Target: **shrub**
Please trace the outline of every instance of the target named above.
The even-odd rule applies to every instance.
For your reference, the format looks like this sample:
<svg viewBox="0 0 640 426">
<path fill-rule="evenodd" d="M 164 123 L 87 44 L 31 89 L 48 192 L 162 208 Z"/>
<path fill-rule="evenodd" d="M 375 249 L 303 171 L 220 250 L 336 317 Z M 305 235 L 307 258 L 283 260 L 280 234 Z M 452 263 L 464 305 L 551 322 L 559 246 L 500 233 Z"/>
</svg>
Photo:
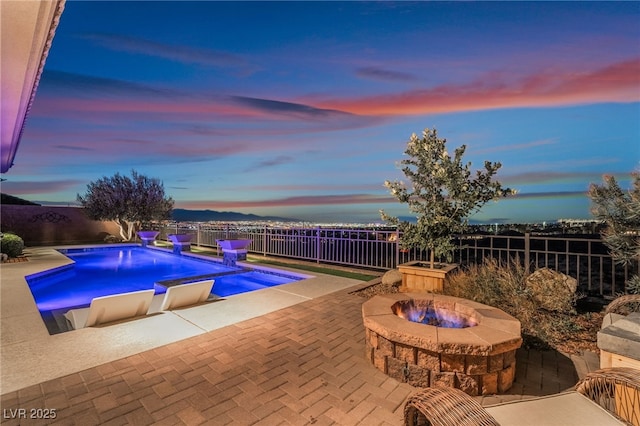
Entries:
<svg viewBox="0 0 640 426">
<path fill-rule="evenodd" d="M 561 312 L 544 309 L 542 300 L 533 293 L 532 288 L 528 285 L 528 275 L 524 266 L 516 259 L 507 263 L 492 259 L 485 259 L 483 264 L 470 266 L 450 276 L 444 286 L 444 293 L 449 295 L 468 299 L 499 308 L 521 321 L 522 334 L 524 347 L 559 348 L 567 348 L 567 338 L 581 336 L 584 343 L 595 338 L 595 331 L 588 328 L 588 321 L 573 312 Z M 589 322 L 599 324 L 598 317 Z"/>
<path fill-rule="evenodd" d="M 640 260 L 640 204 L 640 172 L 631 172 L 631 189 L 623 190 L 613 176 L 605 175 L 603 185 L 591 184 L 588 193 L 593 203 L 591 211 L 596 217 L 604 222 L 606 227 L 602 233 L 603 241 L 616 263 L 633 266 L 635 262 Z M 627 292 L 633 294 L 640 294 L 640 277 L 637 272 L 626 283 Z"/>
<path fill-rule="evenodd" d="M 635 275 L 629 279 L 626 284 L 627 290 L 630 294 L 640 294 L 640 275 Z"/>
<path fill-rule="evenodd" d="M 14 234 L 10 233 L 4 233 L 0 242 L 0 252 L 7 254 L 8 257 L 13 258 L 17 257 L 21 255 L 24 248 L 24 242 L 22 238 Z"/>
<path fill-rule="evenodd" d="M 526 286 L 527 272 L 517 259 L 511 261 L 507 264 L 492 258 L 487 258 L 481 265 L 472 265 L 455 273 L 450 277 L 445 285 L 445 293 L 454 296 L 468 299 L 492 306 L 498 307 L 518 319 L 523 323 L 528 319 L 537 308 L 535 301 L 531 296 L 530 291 Z"/>
</svg>

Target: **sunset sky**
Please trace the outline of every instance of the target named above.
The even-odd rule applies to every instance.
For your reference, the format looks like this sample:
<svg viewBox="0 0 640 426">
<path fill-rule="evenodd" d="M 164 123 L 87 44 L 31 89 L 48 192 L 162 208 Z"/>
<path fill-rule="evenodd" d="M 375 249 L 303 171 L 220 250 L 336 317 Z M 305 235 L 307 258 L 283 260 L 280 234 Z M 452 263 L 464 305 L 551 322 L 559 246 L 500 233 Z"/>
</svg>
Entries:
<svg viewBox="0 0 640 426">
<path fill-rule="evenodd" d="M 68 205 L 96 179 L 133 170 L 162 181 L 176 208 L 206 209 L 288 217 L 313 222 L 379 222 L 379 210 L 405 217 L 409 212 L 392 198 L 382 183 L 404 177 L 397 167 L 411 134 L 435 127 L 451 149 L 466 143 L 466 160 L 480 168 L 486 159 L 503 163 L 497 179 L 520 192 L 516 197 L 488 205 L 473 218 L 485 222 L 529 222 L 591 217 L 586 192 L 591 182 L 602 183 L 602 174 L 613 174 L 627 187 L 630 172 L 640 169 L 640 2 L 419 2 L 173 2 L 67 1 L 13 166 L 3 177 L 2 192 L 34 201 Z"/>
</svg>

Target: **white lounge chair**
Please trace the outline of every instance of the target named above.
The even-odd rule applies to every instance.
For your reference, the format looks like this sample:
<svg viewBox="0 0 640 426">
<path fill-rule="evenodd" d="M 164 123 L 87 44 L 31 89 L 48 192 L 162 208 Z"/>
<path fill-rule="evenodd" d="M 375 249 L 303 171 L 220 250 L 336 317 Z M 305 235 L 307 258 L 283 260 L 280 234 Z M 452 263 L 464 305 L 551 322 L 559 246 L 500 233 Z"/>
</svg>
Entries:
<svg viewBox="0 0 640 426">
<path fill-rule="evenodd" d="M 163 311 L 204 302 L 210 295 L 214 284 L 214 280 L 208 280 L 197 282 L 177 285 L 169 287 L 168 288 L 160 308 Z"/>
<path fill-rule="evenodd" d="M 89 327 L 118 320 L 140 316 L 147 314 L 155 291 L 151 289 L 99 297 L 93 298 L 89 308 L 73 309 L 63 314 L 71 324 L 74 329 Z"/>
</svg>

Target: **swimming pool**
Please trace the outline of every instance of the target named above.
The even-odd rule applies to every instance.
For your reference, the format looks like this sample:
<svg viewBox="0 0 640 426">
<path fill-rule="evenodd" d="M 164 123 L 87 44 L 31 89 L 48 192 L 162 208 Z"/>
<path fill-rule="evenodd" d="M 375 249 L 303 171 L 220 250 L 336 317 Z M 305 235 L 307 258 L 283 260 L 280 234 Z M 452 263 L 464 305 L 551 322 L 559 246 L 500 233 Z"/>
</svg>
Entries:
<svg viewBox="0 0 640 426">
<path fill-rule="evenodd" d="M 236 267 L 226 266 L 217 261 L 183 254 L 175 254 L 157 249 L 134 246 L 107 247 L 58 250 L 73 260 L 74 264 L 42 272 L 25 277 L 40 313 L 88 306 L 93 298 L 102 296 L 139 290 L 152 289 L 158 294 L 166 293 L 166 287 L 157 284 L 163 281 L 179 280 L 189 282 L 206 278 L 215 280 L 213 294 L 224 297 L 275 286 L 299 280 L 305 277 Z"/>
</svg>

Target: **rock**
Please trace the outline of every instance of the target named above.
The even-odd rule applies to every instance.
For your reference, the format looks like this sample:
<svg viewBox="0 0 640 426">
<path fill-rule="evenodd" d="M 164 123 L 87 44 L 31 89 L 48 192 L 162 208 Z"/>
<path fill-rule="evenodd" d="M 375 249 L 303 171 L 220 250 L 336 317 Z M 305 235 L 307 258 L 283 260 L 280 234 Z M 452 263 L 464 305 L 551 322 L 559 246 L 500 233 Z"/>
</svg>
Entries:
<svg viewBox="0 0 640 426">
<path fill-rule="evenodd" d="M 122 239 L 119 237 L 109 234 L 104 238 L 104 242 L 107 243 L 118 243 L 122 242 Z"/>
<path fill-rule="evenodd" d="M 541 268 L 529 275 L 526 279 L 526 286 L 530 291 L 534 300 L 539 304 L 541 308 L 551 311 L 566 313 L 573 313 L 575 310 L 577 284 L 577 280 L 574 278 L 548 268 Z"/>
<path fill-rule="evenodd" d="M 402 282 L 402 275 L 398 269 L 391 269 L 385 273 L 382 277 L 382 284 L 386 286 L 400 286 Z"/>
</svg>

